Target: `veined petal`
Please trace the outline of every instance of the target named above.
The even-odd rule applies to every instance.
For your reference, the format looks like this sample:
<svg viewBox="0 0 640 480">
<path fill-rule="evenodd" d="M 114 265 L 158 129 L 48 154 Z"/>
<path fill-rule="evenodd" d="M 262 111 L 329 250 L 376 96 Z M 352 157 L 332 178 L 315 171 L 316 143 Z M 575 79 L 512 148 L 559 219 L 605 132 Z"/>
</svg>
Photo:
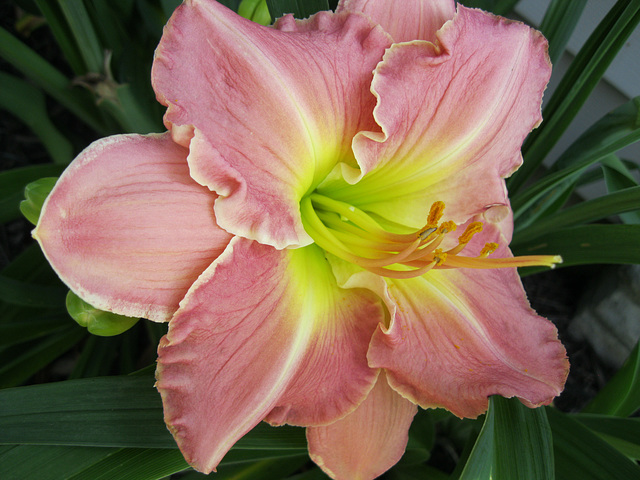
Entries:
<svg viewBox="0 0 640 480">
<path fill-rule="evenodd" d="M 229 232 L 280 248 L 306 245 L 312 242 L 300 223 L 299 199 L 319 183 L 339 160 L 356 165 L 349 144 L 357 131 L 377 128 L 372 116 L 375 99 L 369 91 L 373 70 L 390 42 L 388 35 L 362 15 L 339 15 L 323 12 L 299 23 L 290 16 L 281 18 L 273 28 L 258 25 L 237 15 L 215 1 L 191 0 L 178 8 L 169 22 L 157 51 L 152 74 L 154 88 L 160 101 L 168 107 L 164 122 L 185 146 L 195 132 L 196 145 L 192 146 L 189 161 L 192 177 L 220 195 L 215 206 L 218 223 Z"/>
<path fill-rule="evenodd" d="M 375 382 L 377 371 L 369 367 L 366 358 L 370 340 L 378 324 L 384 321 L 384 307 L 378 296 L 367 290 L 361 288 L 345 290 L 337 286 L 323 256 L 319 254 L 316 259 L 323 264 L 323 276 L 316 277 L 305 288 L 315 292 L 308 301 L 316 302 L 315 308 L 319 308 L 317 323 L 313 339 L 304 355 L 297 373 L 265 420 L 274 425 L 290 424 L 299 426 L 324 425 L 344 416 L 352 411 L 363 401 Z M 327 284 L 321 285 L 322 279 Z M 324 288 L 325 292 L 318 295 Z"/>
<path fill-rule="evenodd" d="M 306 428 L 310 456 L 331 478 L 339 480 L 368 480 L 376 478 L 397 463 L 405 451 L 408 440 L 408 431 L 417 409 L 415 405 L 398 394 L 388 385 L 384 371 L 382 371 L 375 386 L 367 398 L 354 412 L 343 419 L 326 426 Z"/>
<path fill-rule="evenodd" d="M 395 43 L 417 40 L 427 40 L 435 43 L 437 30 L 441 28 L 443 24 L 454 16 L 456 9 L 454 0 L 403 0 L 400 9 L 397 2 L 373 0 L 341 0 L 336 11 L 362 12 L 369 16 L 373 21 L 381 25 L 391 36 Z"/>
<path fill-rule="evenodd" d="M 367 366 L 366 352 L 375 324 L 382 314 L 382 307 L 370 292 L 338 289 L 320 250 L 314 246 L 298 249 L 279 250 L 236 236 L 227 249 L 198 280 L 183 301 L 159 347 L 157 386 L 163 398 L 165 419 L 185 457 L 197 470 L 210 472 L 234 443 L 267 415 L 279 421 L 310 422 L 330 421 L 345 415 L 363 400 L 375 380 L 376 372 Z"/>
<path fill-rule="evenodd" d="M 475 417 L 487 410 L 488 396 L 497 394 L 507 397 L 516 396 L 529 406 L 548 404 L 562 391 L 569 367 L 564 348 L 557 338 L 557 331 L 551 322 L 536 315 L 529 305 L 515 269 L 478 270 L 474 269 L 452 269 L 448 270 L 432 270 L 422 277 L 408 280 L 387 280 L 388 288 L 384 298 L 393 317 L 388 328 L 380 327 L 374 335 L 368 355 L 371 367 L 387 369 L 390 385 L 404 396 L 425 408 L 444 407 L 460 417 Z M 495 224 L 485 223 L 486 240 L 501 241 L 511 232 L 505 225 L 509 217 Z M 511 255 L 504 241 L 495 253 L 495 257 L 507 257 Z M 482 243 L 474 238 L 468 246 L 470 256 L 478 252 Z"/>
<path fill-rule="evenodd" d="M 444 201 L 447 214 L 457 223 L 465 221 L 488 205 L 507 202 L 503 178 L 511 174 L 521 163 L 520 145 L 528 132 L 539 123 L 541 98 L 550 74 L 546 40 L 537 32 L 522 24 L 458 5 L 457 15 L 438 32 L 438 47 L 426 41 L 392 45 L 375 71 L 372 89 L 379 99 L 374 114 L 384 133 L 362 132 L 355 137 L 353 147 L 361 170 L 342 167 L 346 181 L 355 185 L 333 182 L 323 186 L 321 192 L 392 220 L 417 228 L 423 225 L 430 206 L 435 200 Z"/>
<path fill-rule="evenodd" d="M 217 226 L 213 212 L 215 195 L 190 178 L 186 158 L 188 151 L 173 142 L 169 134 L 157 135 L 121 135 L 99 140 L 83 151 L 60 178 L 44 205 L 39 222 L 33 234 L 55 271 L 74 292 L 96 308 L 134 317 L 142 317 L 165 322 L 173 313 L 193 282 L 224 249 L 231 236 Z"/>
</svg>

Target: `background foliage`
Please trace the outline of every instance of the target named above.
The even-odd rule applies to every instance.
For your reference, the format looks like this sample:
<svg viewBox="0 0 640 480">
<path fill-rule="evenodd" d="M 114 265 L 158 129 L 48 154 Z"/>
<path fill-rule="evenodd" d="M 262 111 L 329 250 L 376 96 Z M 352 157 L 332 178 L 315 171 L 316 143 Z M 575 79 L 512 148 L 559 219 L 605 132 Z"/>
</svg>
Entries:
<svg viewBox="0 0 640 480">
<path fill-rule="evenodd" d="M 156 102 L 148 80 L 154 49 L 177 0 L 15 0 L 2 5 L 0 37 L 0 108 L 9 114 L 3 122 L 3 167 L 0 173 L 1 266 L 0 277 L 0 479 L 158 479 L 173 476 L 189 480 L 204 477 L 189 469 L 164 425 L 160 397 L 152 386 L 155 348 L 166 327 L 142 320 L 118 336 L 97 337 L 70 319 L 65 300 L 67 291 L 51 270 L 38 247 L 27 240 L 30 228 L 23 215 L 34 223 L 53 181 L 43 177 L 56 177 L 80 150 L 97 138 L 114 133 L 162 131 L 162 107 Z M 556 160 L 547 158 L 640 20 L 640 0 L 619 0 L 586 42 L 543 110 L 545 122 L 529 136 L 523 148 L 525 164 L 508 182 L 517 225 L 512 247 L 516 254 L 562 254 L 566 266 L 607 263 L 640 263 L 640 187 L 636 181 L 639 161 L 618 157 L 619 150 L 640 139 L 640 96 L 604 115 Z M 637 346 L 625 365 L 585 408 L 527 410 L 518 401 L 492 397 L 488 413 L 480 420 L 460 420 L 441 410 L 420 411 L 412 427 L 408 449 L 401 462 L 384 476 L 390 479 L 578 479 L 619 480 L 640 479 L 640 419 L 633 416 L 640 406 L 640 356 Z M 216 479 L 313 479 L 325 477 L 308 459 L 302 428 L 258 426 L 236 445 L 220 466 Z M 552 0 L 541 26 L 554 60 L 561 55 L 587 0 Z M 267 0 L 268 12 L 259 1 L 244 2 L 242 13 L 259 21 L 290 12 L 301 18 L 336 5 L 326 0 Z M 470 0 L 462 3 L 505 15 L 510 13 L 518 0 Z M 586 202 L 575 196 L 577 186 L 603 180 L 609 193 Z M 100 314 L 71 299 L 73 317 Z M 240 1 L 224 0 L 224 4 L 237 11 Z M 37 138 L 39 145 L 20 140 Z"/>
</svg>

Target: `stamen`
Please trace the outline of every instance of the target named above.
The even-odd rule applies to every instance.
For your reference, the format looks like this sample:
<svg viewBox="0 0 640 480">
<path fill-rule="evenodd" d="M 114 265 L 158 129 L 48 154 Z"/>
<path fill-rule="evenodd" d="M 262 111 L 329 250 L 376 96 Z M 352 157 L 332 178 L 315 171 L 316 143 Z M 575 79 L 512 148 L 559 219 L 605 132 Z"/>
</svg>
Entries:
<svg viewBox="0 0 640 480">
<path fill-rule="evenodd" d="M 478 258 L 453 256 L 447 259 L 447 265 L 453 267 L 464 268 L 487 269 L 504 268 L 534 266 L 546 266 L 554 269 L 556 265 L 562 263 L 562 257 L 557 255 L 538 255 L 536 256 L 525 256 L 502 258 Z"/>
<path fill-rule="evenodd" d="M 469 268 L 508 268 L 528 266 L 544 266 L 553 267 L 563 260 L 558 256 L 548 255 L 502 258 L 486 258 L 498 249 L 498 243 L 487 242 L 477 257 L 462 257 L 458 255 L 475 236 L 483 230 L 483 222 L 471 222 L 458 238 L 458 245 L 446 251 L 439 247 L 447 234 L 457 230 L 457 225 L 452 221 L 439 222 L 443 217 L 445 205 L 439 201 L 432 204 L 426 224 L 421 230 L 411 234 L 398 234 L 387 231 L 366 212 L 346 203 L 315 193 L 301 200 L 300 209 L 304 228 L 318 246 L 344 260 L 357 265 L 375 274 L 390 278 L 405 279 L 423 275 L 432 269 Z"/>
</svg>

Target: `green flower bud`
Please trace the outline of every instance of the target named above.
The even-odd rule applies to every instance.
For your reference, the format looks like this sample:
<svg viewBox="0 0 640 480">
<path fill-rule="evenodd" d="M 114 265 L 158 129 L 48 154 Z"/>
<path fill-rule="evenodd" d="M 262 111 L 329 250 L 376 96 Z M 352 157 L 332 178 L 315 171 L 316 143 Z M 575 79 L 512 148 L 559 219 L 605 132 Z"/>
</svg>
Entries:
<svg viewBox="0 0 640 480">
<path fill-rule="evenodd" d="M 238 8 L 238 14 L 261 25 L 271 25 L 271 17 L 267 5 L 266 0 L 242 0 Z"/>
<path fill-rule="evenodd" d="M 120 334 L 131 328 L 139 319 L 116 314 L 100 310 L 95 308 L 70 291 L 66 298 L 66 307 L 71 317 L 80 325 L 86 328 L 91 334 L 101 336 L 112 336 Z"/>
<path fill-rule="evenodd" d="M 25 188 L 25 198 L 27 199 L 22 201 L 19 206 L 21 212 L 32 224 L 36 225 L 38 221 L 43 204 L 45 200 L 53 188 L 57 180 L 57 177 L 45 177 L 30 183 Z"/>
</svg>

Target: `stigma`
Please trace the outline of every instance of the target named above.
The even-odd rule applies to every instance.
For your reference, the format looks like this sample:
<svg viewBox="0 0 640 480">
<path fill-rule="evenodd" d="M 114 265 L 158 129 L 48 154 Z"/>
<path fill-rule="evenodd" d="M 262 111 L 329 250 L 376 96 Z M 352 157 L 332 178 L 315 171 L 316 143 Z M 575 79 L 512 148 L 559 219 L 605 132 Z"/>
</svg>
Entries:
<svg viewBox="0 0 640 480">
<path fill-rule="evenodd" d="M 442 221 L 445 205 L 442 201 L 433 202 L 424 227 L 412 233 L 402 234 L 387 231 L 366 212 L 346 203 L 313 192 L 301 201 L 301 215 L 305 229 L 319 247 L 338 257 L 384 277 L 404 279 L 421 276 L 433 269 L 464 268 L 488 269 L 533 266 L 547 266 L 552 268 L 563 260 L 559 256 L 543 255 L 500 258 L 487 258 L 500 247 L 497 243 L 487 242 L 478 255 L 472 257 L 460 255 L 471 240 L 483 230 L 483 222 L 471 222 L 457 238 L 457 245 L 445 250 L 441 246 L 445 238 L 457 230 L 458 225 L 451 221 Z"/>
</svg>

